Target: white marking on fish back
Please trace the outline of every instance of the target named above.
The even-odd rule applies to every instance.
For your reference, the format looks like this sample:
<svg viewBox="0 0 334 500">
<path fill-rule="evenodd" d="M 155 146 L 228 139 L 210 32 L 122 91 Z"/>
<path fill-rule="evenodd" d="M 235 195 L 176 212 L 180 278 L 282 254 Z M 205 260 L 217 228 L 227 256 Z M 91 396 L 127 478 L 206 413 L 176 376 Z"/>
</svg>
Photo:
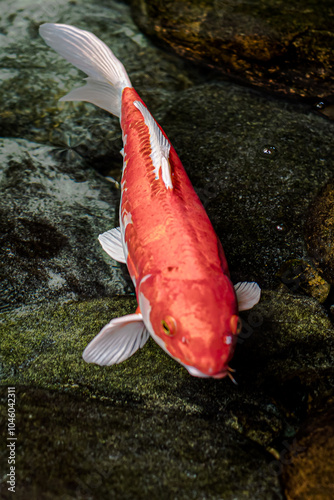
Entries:
<svg viewBox="0 0 334 500">
<path fill-rule="evenodd" d="M 150 274 L 145 275 L 142 279 L 141 278 L 140 285 L 141 285 L 148 279 L 153 275 Z"/>
<path fill-rule="evenodd" d="M 129 225 L 127 224 L 132 224 L 133 222 L 131 213 L 129 212 L 124 211 L 122 215 L 123 224 L 124 228 L 124 234 L 126 229 L 126 227 Z"/>
<path fill-rule="evenodd" d="M 167 189 L 173 189 L 170 164 L 169 160 L 170 144 L 167 138 L 164 136 L 156 122 L 146 107 L 139 101 L 134 101 L 135 107 L 140 111 L 149 130 L 151 152 L 150 156 L 152 160 L 156 180 L 159 180 L 160 168 L 161 170 L 161 177 Z"/>
</svg>

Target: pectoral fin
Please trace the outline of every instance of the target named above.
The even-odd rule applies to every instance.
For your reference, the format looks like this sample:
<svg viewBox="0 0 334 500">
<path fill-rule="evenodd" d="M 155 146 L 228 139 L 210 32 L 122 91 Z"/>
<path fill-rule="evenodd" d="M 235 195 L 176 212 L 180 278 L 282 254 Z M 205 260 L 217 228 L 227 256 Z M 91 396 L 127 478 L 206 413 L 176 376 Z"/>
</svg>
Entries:
<svg viewBox="0 0 334 500">
<path fill-rule="evenodd" d="M 111 257 L 115 260 L 122 263 L 126 263 L 126 260 L 122 244 L 121 231 L 119 227 L 110 230 L 100 235 L 98 239 L 104 251 Z"/>
<path fill-rule="evenodd" d="M 256 304 L 259 302 L 261 294 L 261 290 L 258 284 L 254 282 L 238 282 L 234 287 L 238 302 L 238 307 L 239 311 L 247 310 L 252 308 Z"/>
<path fill-rule="evenodd" d="M 149 334 L 142 320 L 142 314 L 131 314 L 120 318 L 116 318 L 110 321 L 90 343 L 83 352 L 83 359 L 89 363 L 94 363 L 101 366 L 117 364 L 127 359 L 146 343 Z"/>
</svg>

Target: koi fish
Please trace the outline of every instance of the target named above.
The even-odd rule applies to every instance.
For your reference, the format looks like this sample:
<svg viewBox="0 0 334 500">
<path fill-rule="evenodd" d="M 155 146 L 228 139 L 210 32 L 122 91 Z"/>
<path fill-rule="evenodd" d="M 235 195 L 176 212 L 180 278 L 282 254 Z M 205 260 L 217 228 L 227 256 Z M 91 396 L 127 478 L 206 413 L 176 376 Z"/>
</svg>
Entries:
<svg viewBox="0 0 334 500">
<path fill-rule="evenodd" d="M 232 357 L 241 327 L 238 311 L 249 309 L 260 300 L 260 288 L 255 282 L 232 284 L 224 251 L 205 210 L 194 190 L 182 164 L 168 138 L 133 87 L 124 67 L 107 46 L 92 33 L 68 25 L 47 23 L 40 26 L 40 33 L 47 44 L 88 76 L 86 85 L 75 89 L 59 100 L 64 101 L 87 101 L 119 117 L 124 145 L 120 211 L 120 227 L 112 229 L 98 236 L 102 247 L 114 260 L 126 264 L 136 290 L 138 307 L 135 313 L 111 320 L 89 344 L 83 352 L 83 360 L 101 365 L 112 365 L 124 361 L 142 347 L 150 336 L 173 358 L 186 368 L 192 376 L 220 378 L 228 375 L 232 378 L 228 364 Z"/>
</svg>

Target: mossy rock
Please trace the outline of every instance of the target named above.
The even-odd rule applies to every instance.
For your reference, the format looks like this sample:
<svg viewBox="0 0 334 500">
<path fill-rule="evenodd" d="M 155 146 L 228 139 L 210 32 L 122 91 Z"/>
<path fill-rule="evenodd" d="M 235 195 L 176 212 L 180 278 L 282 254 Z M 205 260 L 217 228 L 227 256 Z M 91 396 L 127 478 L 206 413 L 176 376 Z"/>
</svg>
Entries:
<svg viewBox="0 0 334 500">
<path fill-rule="evenodd" d="M 120 407 L 108 402 L 89 400 L 44 389 L 18 386 L 16 390 L 16 421 L 18 437 L 16 449 L 16 482 L 15 497 L 21 500 L 53 500 L 61 498 L 83 500 L 90 498 L 105 500 L 112 498 L 144 500 L 151 497 L 188 499 L 192 498 L 231 499 L 246 500 L 251 496 L 260 500 L 271 500 L 282 499 L 278 478 L 270 471 L 271 458 L 250 441 L 231 430 L 223 429 L 219 422 L 213 423 L 183 412 L 146 411 L 141 408 Z M 4 476 L 0 478 L 1 499 L 6 500 L 13 497 L 13 493 L 8 491 Z M 1 387 L 1 420 L 6 417 L 7 390 Z"/>
</svg>

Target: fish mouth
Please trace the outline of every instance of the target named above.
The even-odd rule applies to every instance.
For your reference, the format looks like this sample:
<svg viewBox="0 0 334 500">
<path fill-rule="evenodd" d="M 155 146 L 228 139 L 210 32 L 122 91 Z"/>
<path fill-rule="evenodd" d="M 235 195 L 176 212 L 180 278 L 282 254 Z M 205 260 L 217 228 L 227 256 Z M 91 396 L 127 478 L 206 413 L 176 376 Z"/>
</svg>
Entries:
<svg viewBox="0 0 334 500">
<path fill-rule="evenodd" d="M 224 368 L 221 372 L 216 373 L 212 374 L 208 374 L 201 371 L 193 366 L 185 364 L 182 361 L 171 354 L 166 347 L 165 342 L 159 337 L 155 334 L 153 328 L 149 330 L 152 337 L 165 352 L 175 360 L 181 364 L 185 368 L 186 368 L 190 375 L 200 378 L 210 378 L 219 379 L 223 378 L 227 376 L 235 383 L 236 383 L 233 377 L 230 372 L 234 372 L 234 370 L 229 367 Z"/>
<path fill-rule="evenodd" d="M 220 372 L 213 374 L 207 374 L 192 366 L 181 363 L 187 370 L 191 375 L 196 377 L 203 378 L 208 378 L 221 379 L 225 377 L 226 376 L 230 376 L 230 371 L 232 370 L 228 367 L 223 370 Z"/>
<path fill-rule="evenodd" d="M 226 370 L 224 371 L 223 371 L 219 373 L 212 375 L 212 378 L 217 379 L 221 379 L 227 376 L 230 373 Z"/>
</svg>

